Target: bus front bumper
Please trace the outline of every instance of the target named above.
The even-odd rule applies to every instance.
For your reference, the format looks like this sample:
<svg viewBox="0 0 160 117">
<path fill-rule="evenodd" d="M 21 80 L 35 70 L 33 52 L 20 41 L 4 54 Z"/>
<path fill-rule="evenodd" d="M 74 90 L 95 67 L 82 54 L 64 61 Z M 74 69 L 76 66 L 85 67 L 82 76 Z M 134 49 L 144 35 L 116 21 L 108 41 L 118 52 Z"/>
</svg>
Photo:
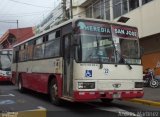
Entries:
<svg viewBox="0 0 160 117">
<path fill-rule="evenodd" d="M 74 91 L 74 100 L 77 101 L 89 101 L 99 99 L 106 99 L 104 98 L 109 99 L 129 99 L 138 98 L 142 98 L 144 94 L 143 90 L 126 91 L 125 90 L 123 91 Z"/>
<path fill-rule="evenodd" d="M 5 76 L 0 76 L 0 81 L 11 81 L 11 77 Z"/>
</svg>

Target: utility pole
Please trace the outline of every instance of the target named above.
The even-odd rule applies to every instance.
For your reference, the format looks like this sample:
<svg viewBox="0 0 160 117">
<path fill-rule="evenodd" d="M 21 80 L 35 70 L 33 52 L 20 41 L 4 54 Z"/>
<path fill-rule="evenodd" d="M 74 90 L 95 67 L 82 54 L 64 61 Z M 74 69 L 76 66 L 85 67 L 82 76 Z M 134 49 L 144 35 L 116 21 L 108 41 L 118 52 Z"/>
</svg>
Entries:
<svg viewBox="0 0 160 117">
<path fill-rule="evenodd" d="M 16 40 L 18 40 L 19 36 L 19 30 L 18 32 L 19 28 L 19 24 L 17 23 L 19 23 L 17 19 L 16 21 L 17 29 L 17 36 Z"/>
<path fill-rule="evenodd" d="M 62 5 L 63 11 L 63 20 L 66 20 L 67 18 L 66 5 L 66 0 L 62 0 L 62 3 L 63 7 Z"/>
<path fill-rule="evenodd" d="M 18 20 L 16 21 L 17 25 L 17 30 L 19 26 L 18 25 Z"/>
<path fill-rule="evenodd" d="M 18 41 L 19 37 L 19 30 L 18 32 L 19 28 L 19 24 L 17 23 L 19 23 L 17 19 L 16 21 L 17 27 L 17 36 L 16 41 Z M 16 84 L 18 84 L 18 72 L 17 74 L 18 68 L 18 64 L 16 64 Z M 17 62 L 17 58 L 19 53 L 18 53 L 17 49 L 15 53 L 16 58 L 16 62 Z"/>
<path fill-rule="evenodd" d="M 72 4 L 72 0 L 70 0 L 70 19 L 74 18 L 73 17 Z"/>
</svg>

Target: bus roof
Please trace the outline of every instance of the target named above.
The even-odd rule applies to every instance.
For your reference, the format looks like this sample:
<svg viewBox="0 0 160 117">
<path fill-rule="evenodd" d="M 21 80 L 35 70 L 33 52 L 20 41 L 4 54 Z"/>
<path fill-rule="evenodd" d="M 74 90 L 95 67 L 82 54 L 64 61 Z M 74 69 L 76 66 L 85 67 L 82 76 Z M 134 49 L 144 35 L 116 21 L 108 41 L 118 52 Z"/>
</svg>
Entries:
<svg viewBox="0 0 160 117">
<path fill-rule="evenodd" d="M 14 45 L 13 47 L 20 46 L 18 45 L 24 44 L 24 43 L 29 41 L 46 33 L 51 32 L 51 31 L 61 27 L 72 22 L 76 22 L 78 20 L 82 20 L 95 21 L 104 22 L 112 24 L 126 26 L 134 28 L 137 28 L 135 26 L 131 26 L 123 24 L 123 23 L 112 21 L 100 19 L 88 18 L 75 18 L 68 20 L 60 24 L 55 26 L 48 30 L 41 33 L 30 38 L 19 43 Z"/>
</svg>

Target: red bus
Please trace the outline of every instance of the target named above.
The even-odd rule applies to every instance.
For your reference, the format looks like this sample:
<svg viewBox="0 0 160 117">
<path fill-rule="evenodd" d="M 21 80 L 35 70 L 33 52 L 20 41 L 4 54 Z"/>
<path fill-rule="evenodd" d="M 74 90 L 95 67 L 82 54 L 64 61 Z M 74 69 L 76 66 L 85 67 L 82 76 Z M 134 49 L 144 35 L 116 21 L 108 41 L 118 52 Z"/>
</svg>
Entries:
<svg viewBox="0 0 160 117">
<path fill-rule="evenodd" d="M 11 81 L 11 67 L 12 61 L 11 63 L 12 55 L 12 50 L 10 49 L 0 49 L 0 82 L 5 81 Z"/>
<path fill-rule="evenodd" d="M 42 93 L 49 94 L 53 104 L 60 104 L 62 100 L 75 101 L 79 102 L 100 99 L 104 102 L 109 102 L 115 99 L 124 99 L 141 98 L 143 95 L 143 78 L 141 61 L 140 56 L 139 41 L 138 36 L 138 32 L 137 28 L 103 20 L 93 19 L 88 19 L 84 18 L 80 19 L 72 19 L 54 27 L 51 29 L 43 33 L 33 37 L 14 46 L 13 49 L 13 54 L 12 75 L 14 83 L 18 85 L 19 90 L 22 91 L 26 88 Z"/>
</svg>

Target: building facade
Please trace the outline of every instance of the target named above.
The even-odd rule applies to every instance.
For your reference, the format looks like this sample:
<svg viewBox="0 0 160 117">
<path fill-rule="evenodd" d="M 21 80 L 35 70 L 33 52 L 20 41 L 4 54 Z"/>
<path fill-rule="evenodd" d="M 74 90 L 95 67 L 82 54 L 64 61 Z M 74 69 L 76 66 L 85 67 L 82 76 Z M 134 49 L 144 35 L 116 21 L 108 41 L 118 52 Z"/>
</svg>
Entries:
<svg viewBox="0 0 160 117">
<path fill-rule="evenodd" d="M 157 74 L 160 74 L 160 45 L 160 27 L 159 29 L 160 23 L 160 15 L 159 11 L 160 5 L 160 0 L 72 0 L 72 8 L 71 5 L 71 0 L 66 0 L 66 8 L 68 19 L 72 18 L 73 17 L 82 17 L 95 18 L 114 21 L 118 21 L 122 16 L 128 18 L 129 20 L 125 23 L 128 25 L 135 26 L 138 28 L 139 32 L 140 44 L 142 47 L 144 51 L 144 53 L 142 57 L 142 63 L 144 67 L 144 69 L 149 68 L 157 68 Z M 64 7 L 62 5 L 61 9 Z M 55 22 L 51 23 L 54 24 Z M 63 9 L 62 11 L 63 14 Z"/>
<path fill-rule="evenodd" d="M 63 11 L 62 10 L 62 4 L 58 4 L 58 6 L 51 11 L 46 18 L 35 27 L 35 33 L 38 34 L 44 31 L 49 29 L 55 24 L 62 20 Z"/>
<path fill-rule="evenodd" d="M 27 27 L 25 28 L 11 29 L 7 30 L 4 34 L 0 39 L 0 48 L 4 49 L 11 48 L 12 48 L 14 44 L 18 43 L 27 39 L 35 35 L 34 32 L 33 28 L 31 27 Z"/>
<path fill-rule="evenodd" d="M 92 0 L 80 0 L 82 1 L 72 0 L 76 2 L 74 2 L 73 11 L 73 16 L 76 17 L 81 17 L 96 18 L 101 19 L 114 21 L 118 21 L 122 16 L 130 19 L 125 23 L 128 25 L 136 26 L 138 28 L 139 32 L 140 44 L 143 49 L 144 52 L 142 58 L 142 63 L 144 67 L 144 71 L 147 68 L 157 68 L 155 72 L 156 74 L 160 75 L 160 27 L 159 29 L 160 23 L 160 15 L 159 11 L 160 5 L 160 0 L 96 0 L 98 1 Z"/>
</svg>

